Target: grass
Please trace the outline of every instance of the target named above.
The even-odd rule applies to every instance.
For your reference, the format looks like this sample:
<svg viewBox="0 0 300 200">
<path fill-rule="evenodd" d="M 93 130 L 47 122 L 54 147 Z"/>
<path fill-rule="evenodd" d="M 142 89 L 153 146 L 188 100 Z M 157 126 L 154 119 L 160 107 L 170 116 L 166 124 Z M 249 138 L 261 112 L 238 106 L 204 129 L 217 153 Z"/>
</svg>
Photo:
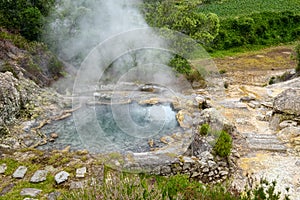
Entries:
<svg viewBox="0 0 300 200">
<path fill-rule="evenodd" d="M 300 0 L 275 0 L 277 1 L 271 0 L 225 0 L 220 3 L 216 2 L 214 3 L 201 5 L 199 8 L 200 13 L 201 12 L 208 13 L 216 13 L 219 17 L 224 18 L 242 16 L 249 15 L 254 13 L 267 12 L 276 12 L 289 11 L 297 13 L 300 13 Z"/>
</svg>

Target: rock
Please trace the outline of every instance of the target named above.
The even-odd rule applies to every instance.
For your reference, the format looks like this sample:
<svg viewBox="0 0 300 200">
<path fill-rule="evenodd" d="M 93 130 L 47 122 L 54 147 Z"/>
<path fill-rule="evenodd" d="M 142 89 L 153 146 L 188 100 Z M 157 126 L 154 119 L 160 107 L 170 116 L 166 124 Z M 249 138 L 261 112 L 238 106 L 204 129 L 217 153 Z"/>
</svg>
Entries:
<svg viewBox="0 0 300 200">
<path fill-rule="evenodd" d="M 288 114 L 299 116 L 300 116 L 300 89 L 293 89 L 291 88 L 286 90 L 281 93 L 276 97 L 275 97 L 273 105 L 275 110 L 278 111 Z"/>
<path fill-rule="evenodd" d="M 268 121 L 272 118 L 273 112 L 274 111 L 267 111 L 265 115 L 265 120 Z"/>
<path fill-rule="evenodd" d="M 266 120 L 265 115 L 261 114 L 263 113 L 258 113 L 258 115 L 256 117 L 257 120 L 261 121 L 265 121 Z"/>
<path fill-rule="evenodd" d="M 300 167 L 300 160 L 296 161 L 295 165 L 299 167 Z"/>
<path fill-rule="evenodd" d="M 73 189 L 83 189 L 84 187 L 84 182 L 81 181 L 77 182 L 72 181 L 70 184 L 70 190 Z"/>
<path fill-rule="evenodd" d="M 201 173 L 199 172 L 193 172 L 191 176 L 191 178 L 197 177 L 201 175 Z"/>
<path fill-rule="evenodd" d="M 295 137 L 290 140 L 290 142 L 294 145 L 300 145 L 300 136 L 296 137 Z"/>
<path fill-rule="evenodd" d="M 23 196 L 28 196 L 35 197 L 41 193 L 43 191 L 38 189 L 32 188 L 25 188 L 21 190 L 20 195 Z"/>
<path fill-rule="evenodd" d="M 60 192 L 52 192 L 47 196 L 47 200 L 57 200 L 58 198 L 61 194 Z"/>
<path fill-rule="evenodd" d="M 217 166 L 216 162 L 209 160 L 208 163 L 209 168 L 211 168 L 211 169 L 216 167 Z"/>
<path fill-rule="evenodd" d="M 279 125 L 281 120 L 281 118 L 280 114 L 276 114 L 272 116 L 269 123 L 270 129 L 273 130 L 277 131 L 279 129 Z"/>
<path fill-rule="evenodd" d="M 20 178 L 20 179 L 24 178 L 25 175 L 27 171 L 27 167 L 23 166 L 18 167 L 17 169 L 13 174 L 13 178 Z"/>
<path fill-rule="evenodd" d="M 201 153 L 199 157 L 200 157 L 202 161 L 202 159 L 205 160 L 213 160 L 214 156 L 208 151 L 205 151 Z"/>
<path fill-rule="evenodd" d="M 37 183 L 45 181 L 48 173 L 48 171 L 44 170 L 37 170 L 32 177 L 31 176 L 30 182 L 35 183 Z"/>
<path fill-rule="evenodd" d="M 56 133 L 51 133 L 50 136 L 51 138 L 56 139 L 58 138 L 58 134 Z"/>
<path fill-rule="evenodd" d="M 288 142 L 293 138 L 300 136 L 300 127 L 299 127 L 289 126 L 291 127 L 287 127 L 278 132 L 278 134 L 277 134 L 280 139 L 285 142 Z"/>
<path fill-rule="evenodd" d="M 240 99 L 241 102 L 245 102 L 250 103 L 248 102 L 253 101 L 256 99 L 254 97 L 246 96 L 241 98 Z"/>
<path fill-rule="evenodd" d="M 185 128 L 191 128 L 192 124 L 193 126 L 193 121 L 191 116 L 188 111 L 182 110 L 181 110 L 176 114 L 176 118 L 180 126 L 180 127 Z"/>
<path fill-rule="evenodd" d="M 297 122 L 291 120 L 287 120 L 282 122 L 279 124 L 280 129 L 287 128 L 285 127 L 295 126 L 293 127 L 297 126 Z"/>
<path fill-rule="evenodd" d="M 227 120 L 221 112 L 214 108 L 210 108 L 206 109 L 201 112 L 201 116 L 205 119 L 206 122 L 210 124 L 211 128 L 215 130 L 222 130 L 222 129 L 228 132 L 228 133 L 232 133 L 235 129 L 235 127 L 231 122 Z"/>
<path fill-rule="evenodd" d="M 0 174 L 4 174 L 7 168 L 7 166 L 4 162 L 4 164 L 0 165 Z"/>
<path fill-rule="evenodd" d="M 208 175 L 208 177 L 211 177 L 215 175 L 213 171 L 210 171 Z"/>
<path fill-rule="evenodd" d="M 171 173 L 171 167 L 167 166 L 162 166 L 161 169 L 161 174 L 166 175 L 172 174 Z"/>
<path fill-rule="evenodd" d="M 208 173 L 210 171 L 209 168 L 205 167 L 207 168 L 205 168 L 201 171 L 204 173 Z"/>
<path fill-rule="evenodd" d="M 85 167 L 81 167 L 83 168 L 76 169 L 76 177 L 79 178 L 84 178 L 85 176 L 86 171 L 87 173 L 87 168 Z"/>
<path fill-rule="evenodd" d="M 12 190 L 15 185 L 14 183 L 10 183 L 10 184 L 4 187 L 0 193 L 0 197 L 3 196 Z"/>
<path fill-rule="evenodd" d="M 227 171 L 221 171 L 218 173 L 222 176 L 225 176 L 229 174 L 229 172 Z"/>
<path fill-rule="evenodd" d="M 64 171 L 62 171 L 58 173 L 55 175 L 55 180 L 57 184 L 63 183 L 63 182 L 67 181 L 69 176 L 70 176 L 70 174 Z"/>
<path fill-rule="evenodd" d="M 174 139 L 172 137 L 168 136 L 164 136 L 160 138 L 160 141 L 165 144 L 168 144 L 174 142 Z"/>
<path fill-rule="evenodd" d="M 39 199 L 30 198 L 26 197 L 28 198 L 24 198 L 24 200 L 37 200 Z"/>
</svg>

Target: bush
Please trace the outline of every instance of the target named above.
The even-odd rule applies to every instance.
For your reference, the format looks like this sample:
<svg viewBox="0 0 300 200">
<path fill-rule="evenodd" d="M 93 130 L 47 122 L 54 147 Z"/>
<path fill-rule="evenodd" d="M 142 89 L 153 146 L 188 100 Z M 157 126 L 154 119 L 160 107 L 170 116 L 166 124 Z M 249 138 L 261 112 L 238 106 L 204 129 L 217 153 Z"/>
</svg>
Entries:
<svg viewBox="0 0 300 200">
<path fill-rule="evenodd" d="M 42 30 L 44 18 L 49 14 L 51 8 L 54 4 L 55 0 L 13 0 L 15 1 L 9 0 L 0 0 L 0 26 L 3 26 L 15 32 L 20 32 L 26 39 L 31 40 L 38 40 Z"/>
<path fill-rule="evenodd" d="M 204 136 L 208 135 L 209 131 L 210 131 L 210 127 L 209 124 L 203 124 L 199 129 L 199 131 L 200 135 Z"/>
<path fill-rule="evenodd" d="M 300 23 L 300 14 L 293 13 L 288 11 L 282 12 L 269 12 L 255 13 L 247 16 L 237 17 L 230 17 L 221 19 L 220 23 L 219 34 L 210 45 L 207 45 L 207 48 L 214 50 L 226 50 L 232 48 L 250 45 L 275 45 L 281 43 L 293 41 L 299 39 L 300 35 L 298 34 L 300 31 L 299 27 Z"/>
<path fill-rule="evenodd" d="M 232 144 L 232 140 L 231 136 L 225 131 L 223 130 L 217 134 L 219 135 L 219 136 L 217 141 L 213 148 L 215 154 L 221 156 L 221 157 L 225 157 L 229 156 L 230 152 L 231 152 Z"/>
</svg>

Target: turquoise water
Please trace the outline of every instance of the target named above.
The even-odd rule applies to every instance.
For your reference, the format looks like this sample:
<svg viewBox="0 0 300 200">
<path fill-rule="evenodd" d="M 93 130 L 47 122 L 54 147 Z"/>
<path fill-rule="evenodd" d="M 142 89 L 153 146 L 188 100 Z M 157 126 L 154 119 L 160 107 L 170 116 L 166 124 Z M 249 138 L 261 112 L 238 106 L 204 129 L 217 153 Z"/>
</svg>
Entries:
<svg viewBox="0 0 300 200">
<path fill-rule="evenodd" d="M 75 124 L 73 116 L 65 120 L 57 121 L 44 127 L 42 130 L 48 136 L 52 133 L 57 133 L 59 137 L 53 142 L 49 142 L 45 145 L 38 148 L 46 150 L 53 149 L 62 149 L 67 146 L 71 146 L 71 150 L 87 149 L 91 152 L 97 153 L 115 151 L 124 152 L 122 151 L 142 152 L 149 151 L 150 147 L 148 143 L 150 139 L 154 141 L 154 148 L 166 145 L 160 142 L 161 137 L 182 131 L 181 130 L 176 119 L 176 111 L 173 110 L 170 104 L 146 105 L 140 105 L 136 103 L 129 104 L 119 105 L 117 107 L 113 107 L 110 105 L 102 105 L 87 107 L 75 112 L 80 112 L 80 119 Z M 91 117 L 93 113 L 96 114 L 96 122 Z M 99 124 L 99 126 L 94 126 L 93 122 Z M 77 124 L 80 123 L 80 129 Z M 93 127 L 98 127 L 97 129 Z"/>
</svg>

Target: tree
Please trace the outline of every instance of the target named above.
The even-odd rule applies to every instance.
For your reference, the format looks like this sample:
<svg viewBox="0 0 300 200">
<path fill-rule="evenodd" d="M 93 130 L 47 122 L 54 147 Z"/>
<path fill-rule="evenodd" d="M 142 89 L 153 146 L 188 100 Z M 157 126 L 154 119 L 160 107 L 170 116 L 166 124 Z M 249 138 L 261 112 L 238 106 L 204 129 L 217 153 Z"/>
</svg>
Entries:
<svg viewBox="0 0 300 200">
<path fill-rule="evenodd" d="M 0 0 L 0 26 L 4 26 L 12 31 L 19 32 L 27 39 L 32 40 L 38 40 L 42 30 L 44 17 L 46 17 L 49 13 L 51 8 L 54 4 L 55 0 Z"/>
<path fill-rule="evenodd" d="M 186 1 L 172 0 L 165 0 L 165 1 L 146 4 L 144 8 L 144 13 L 146 20 L 152 27 L 167 28 L 173 30 L 178 31 L 191 37 L 196 40 L 196 41 L 205 45 L 213 41 L 214 38 L 218 35 L 219 27 L 219 20 L 216 14 L 209 13 L 211 14 L 206 14 L 199 12 L 197 8 L 203 2 L 199 0 Z"/>
</svg>

